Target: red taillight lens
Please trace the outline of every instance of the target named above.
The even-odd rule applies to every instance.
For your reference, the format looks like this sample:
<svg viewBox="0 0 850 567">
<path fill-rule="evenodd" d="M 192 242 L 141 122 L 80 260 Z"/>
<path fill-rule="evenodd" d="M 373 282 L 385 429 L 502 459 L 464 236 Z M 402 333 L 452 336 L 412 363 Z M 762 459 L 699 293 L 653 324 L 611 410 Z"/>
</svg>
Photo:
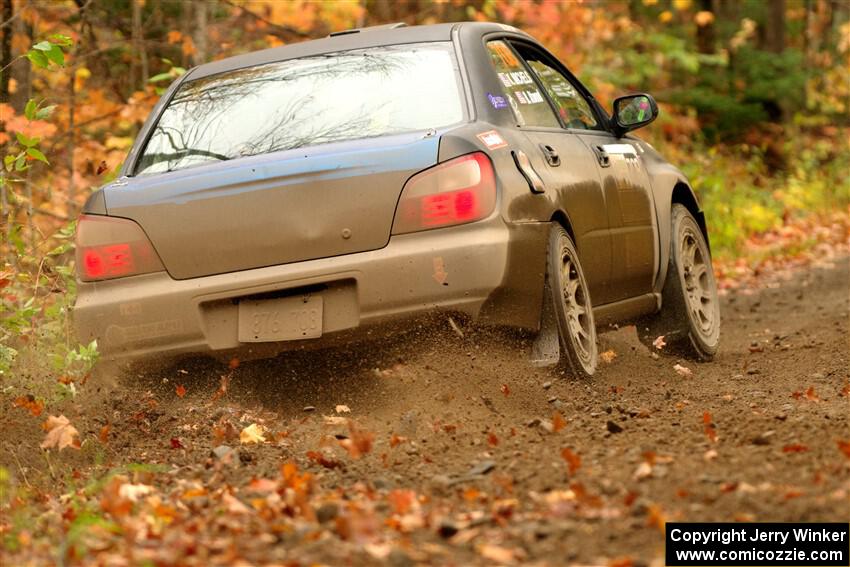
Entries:
<svg viewBox="0 0 850 567">
<path fill-rule="evenodd" d="M 484 153 L 476 152 L 449 161 L 424 171 L 414 176 L 405 184 L 398 207 L 392 233 L 401 234 L 467 223 L 483 219 L 492 213 L 496 200 L 496 188 L 494 171 L 490 160 Z"/>
<path fill-rule="evenodd" d="M 139 226 L 131 220 L 97 215 L 81 215 L 78 221 L 76 239 L 76 261 L 78 277 L 83 281 L 97 281 L 165 270 L 147 237 Z"/>
</svg>

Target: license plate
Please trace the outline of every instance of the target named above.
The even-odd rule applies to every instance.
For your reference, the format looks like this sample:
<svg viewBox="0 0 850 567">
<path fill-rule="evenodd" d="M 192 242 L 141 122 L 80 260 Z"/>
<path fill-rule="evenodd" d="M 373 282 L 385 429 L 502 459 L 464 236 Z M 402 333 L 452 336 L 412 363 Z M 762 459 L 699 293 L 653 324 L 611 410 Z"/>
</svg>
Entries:
<svg viewBox="0 0 850 567">
<path fill-rule="evenodd" d="M 323 303 L 321 295 L 308 295 L 262 300 L 243 300 L 238 303 L 238 341 L 243 342 L 271 342 L 314 338 L 322 336 L 322 323 Z"/>
</svg>

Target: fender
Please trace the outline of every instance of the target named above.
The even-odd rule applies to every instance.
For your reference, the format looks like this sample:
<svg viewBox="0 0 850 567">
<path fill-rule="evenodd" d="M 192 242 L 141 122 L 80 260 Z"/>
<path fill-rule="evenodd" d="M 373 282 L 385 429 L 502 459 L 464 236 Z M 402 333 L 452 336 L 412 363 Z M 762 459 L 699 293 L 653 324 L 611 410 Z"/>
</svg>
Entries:
<svg viewBox="0 0 850 567">
<path fill-rule="evenodd" d="M 705 218 L 695 194 L 686 176 L 676 167 L 665 161 L 647 142 L 639 141 L 645 151 L 643 155 L 645 165 L 650 178 L 658 222 L 659 254 L 656 277 L 654 281 L 653 292 L 661 293 L 666 277 L 670 258 L 671 244 L 671 228 L 670 223 L 672 203 L 679 203 L 687 207 L 697 222 L 707 242 L 709 241 Z"/>
</svg>

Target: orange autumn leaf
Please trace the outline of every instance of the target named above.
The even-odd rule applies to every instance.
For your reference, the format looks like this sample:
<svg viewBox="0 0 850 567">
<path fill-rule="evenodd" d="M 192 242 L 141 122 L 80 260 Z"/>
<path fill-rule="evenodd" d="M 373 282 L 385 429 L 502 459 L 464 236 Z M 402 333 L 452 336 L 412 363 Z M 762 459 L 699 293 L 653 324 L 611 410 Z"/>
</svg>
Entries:
<svg viewBox="0 0 850 567">
<path fill-rule="evenodd" d="M 570 474 L 573 475 L 580 468 L 581 464 L 581 457 L 568 448 L 564 448 L 561 452 L 562 458 L 566 461 L 568 468 Z"/>
<path fill-rule="evenodd" d="M 712 443 L 717 442 L 717 436 L 716 427 L 712 420 L 712 416 L 710 412 L 706 411 L 703 415 L 704 430 L 705 434 Z"/>
<path fill-rule="evenodd" d="M 838 440 L 837 445 L 840 451 L 848 458 L 850 458 L 850 441 Z"/>
<path fill-rule="evenodd" d="M 185 36 L 182 42 L 181 50 L 184 55 L 189 56 L 194 55 L 197 51 L 197 50 L 191 37 Z"/>
<path fill-rule="evenodd" d="M 508 397 L 511 391 L 507 384 L 502 384 L 500 388 L 500 390 L 504 396 Z"/>
<path fill-rule="evenodd" d="M 325 468 L 332 469 L 344 466 L 340 461 L 327 456 L 323 452 L 317 451 L 308 451 L 306 454 L 307 458 L 317 464 Z"/>
<path fill-rule="evenodd" d="M 56 125 L 43 120 L 28 120 L 23 116 L 16 116 L 5 120 L 5 127 L 7 131 L 12 132 L 20 133 L 30 138 L 38 138 L 43 139 L 51 137 L 56 133 L 57 129 Z"/>
<path fill-rule="evenodd" d="M 38 400 L 33 395 L 27 395 L 16 398 L 13 403 L 14 407 L 19 407 L 28 410 L 34 417 L 38 417 L 43 411 L 44 405 L 42 401 Z"/>
<path fill-rule="evenodd" d="M 121 518 L 131 513 L 133 505 L 133 501 L 122 493 L 121 489 L 127 480 L 125 477 L 119 475 L 112 478 L 109 483 L 105 486 L 101 494 L 100 503 L 101 509 L 115 518 Z"/>
<path fill-rule="evenodd" d="M 183 35 L 180 31 L 174 30 L 170 30 L 167 35 L 167 42 L 171 44 L 176 44 L 182 41 Z"/>
<path fill-rule="evenodd" d="M 648 508 L 647 515 L 647 525 L 658 528 L 662 533 L 665 530 L 666 518 L 661 507 L 655 504 L 651 504 Z"/>
<path fill-rule="evenodd" d="M 391 448 L 394 448 L 400 444 L 406 442 L 407 438 L 396 434 L 392 434 L 389 443 Z"/>
<path fill-rule="evenodd" d="M 235 357 L 234 357 L 232 358 L 231 358 L 228 364 L 229 368 L 233 370 L 239 367 L 240 363 L 239 359 Z"/>
<path fill-rule="evenodd" d="M 805 395 L 807 400 L 812 401 L 819 401 L 819 397 L 816 394 L 813 386 L 810 386 L 806 391 Z"/>
<path fill-rule="evenodd" d="M 226 374 L 221 376 L 220 385 L 219 389 L 215 392 L 210 402 L 215 402 L 227 393 L 227 389 L 229 384 L 230 376 Z"/>
<path fill-rule="evenodd" d="M 488 443 L 490 446 L 494 446 L 494 447 L 499 445 L 499 440 L 497 436 L 492 432 L 488 432 Z"/>
<path fill-rule="evenodd" d="M 472 502 L 476 500 L 481 496 L 481 492 L 474 488 L 470 487 L 463 491 L 463 496 L 464 500 L 468 502 Z"/>
<path fill-rule="evenodd" d="M 563 417 L 560 412 L 554 412 L 552 420 L 553 431 L 557 432 L 563 429 L 567 424 L 566 420 Z"/>
<path fill-rule="evenodd" d="M 798 444 L 791 444 L 785 445 L 782 449 L 784 453 L 796 453 L 805 452 L 809 450 L 806 445 Z"/>
<path fill-rule="evenodd" d="M 347 450 L 350 456 L 355 459 L 359 459 L 363 455 L 371 451 L 374 438 L 374 434 L 361 428 L 352 420 L 348 420 L 349 434 L 349 438 L 340 441 L 340 445 Z"/>
<path fill-rule="evenodd" d="M 416 494 L 413 490 L 399 489 L 394 489 L 387 495 L 387 500 L 395 514 L 404 515 L 410 511 L 417 499 Z"/>
<path fill-rule="evenodd" d="M 99 441 L 103 444 L 107 444 L 109 439 L 109 435 L 111 428 L 110 424 L 105 424 L 100 430 L 98 437 Z"/>
<path fill-rule="evenodd" d="M 179 398 L 183 398 L 185 395 L 187 390 L 182 384 L 176 386 L 176 394 Z"/>
</svg>

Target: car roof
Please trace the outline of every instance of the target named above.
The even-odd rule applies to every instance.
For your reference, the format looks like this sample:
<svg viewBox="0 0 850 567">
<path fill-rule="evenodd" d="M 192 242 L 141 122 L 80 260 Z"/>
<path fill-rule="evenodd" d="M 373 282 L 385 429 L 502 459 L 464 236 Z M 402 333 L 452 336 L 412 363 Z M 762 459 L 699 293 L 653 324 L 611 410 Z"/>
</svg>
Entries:
<svg viewBox="0 0 850 567">
<path fill-rule="evenodd" d="M 387 45 L 440 41 L 451 41 L 453 31 L 463 29 L 464 34 L 481 35 L 498 31 L 520 32 L 516 28 L 502 24 L 483 22 L 457 22 L 416 26 L 406 26 L 402 24 L 395 24 L 371 27 L 335 33 L 325 38 L 301 42 L 239 55 L 201 65 L 190 70 L 184 77 L 184 81 L 193 80 L 228 71 L 269 63 L 342 51 Z"/>
</svg>

